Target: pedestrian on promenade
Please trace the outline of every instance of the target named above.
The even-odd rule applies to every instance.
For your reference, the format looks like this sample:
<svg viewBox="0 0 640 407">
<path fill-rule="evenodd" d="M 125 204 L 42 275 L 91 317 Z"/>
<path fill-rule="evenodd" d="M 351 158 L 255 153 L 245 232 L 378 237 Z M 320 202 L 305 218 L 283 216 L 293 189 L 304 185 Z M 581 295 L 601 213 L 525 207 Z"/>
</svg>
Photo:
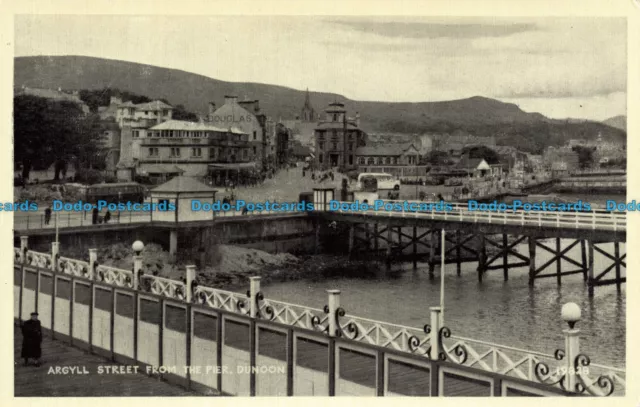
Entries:
<svg viewBox="0 0 640 407">
<path fill-rule="evenodd" d="M 97 208 L 93 208 L 92 213 L 92 224 L 94 224 L 94 225 L 98 223 L 98 220 L 99 212 Z"/>
<path fill-rule="evenodd" d="M 51 217 L 51 212 L 52 212 L 50 207 L 47 207 L 44 212 L 44 217 L 45 225 L 49 225 Z"/>
<path fill-rule="evenodd" d="M 30 359 L 35 359 L 35 365 L 40 366 L 42 334 L 41 325 L 40 321 L 38 319 L 38 313 L 32 311 L 31 315 L 31 319 L 23 323 L 22 328 L 23 341 L 21 355 L 24 360 L 25 367 L 28 364 Z"/>
<path fill-rule="evenodd" d="M 105 224 L 108 223 L 111 217 L 111 213 L 108 211 L 107 211 L 104 217 L 104 222 Z"/>
</svg>

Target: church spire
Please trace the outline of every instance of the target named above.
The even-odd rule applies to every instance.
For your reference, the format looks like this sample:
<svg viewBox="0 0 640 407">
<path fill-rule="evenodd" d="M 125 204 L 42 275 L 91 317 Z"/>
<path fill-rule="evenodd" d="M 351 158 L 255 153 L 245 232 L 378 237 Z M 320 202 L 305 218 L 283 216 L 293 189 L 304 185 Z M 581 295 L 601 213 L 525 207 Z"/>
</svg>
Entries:
<svg viewBox="0 0 640 407">
<path fill-rule="evenodd" d="M 305 102 L 303 108 L 302 108 L 300 117 L 303 121 L 308 122 L 314 121 L 315 119 L 315 112 L 311 104 L 310 99 L 310 94 L 308 88 L 306 89 L 305 98 Z"/>
</svg>

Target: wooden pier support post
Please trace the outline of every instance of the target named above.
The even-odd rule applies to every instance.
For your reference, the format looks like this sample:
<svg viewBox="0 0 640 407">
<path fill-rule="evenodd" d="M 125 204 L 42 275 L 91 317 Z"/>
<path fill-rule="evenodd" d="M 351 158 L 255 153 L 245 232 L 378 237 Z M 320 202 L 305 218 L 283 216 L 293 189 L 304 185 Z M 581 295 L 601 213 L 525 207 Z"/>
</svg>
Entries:
<svg viewBox="0 0 640 407">
<path fill-rule="evenodd" d="M 393 244 L 392 239 L 392 227 L 388 224 L 387 231 L 387 241 L 386 260 L 386 264 L 387 270 L 388 272 L 391 268 L 392 245 Z"/>
<path fill-rule="evenodd" d="M 588 270 L 589 268 L 587 262 L 586 242 L 583 238 L 580 243 L 581 247 L 581 256 L 582 262 L 581 262 L 583 270 L 583 280 L 587 282 L 588 276 Z"/>
<path fill-rule="evenodd" d="M 461 231 L 459 228 L 456 232 L 456 258 L 457 272 L 457 276 L 461 276 Z"/>
<path fill-rule="evenodd" d="M 614 254 L 615 260 L 616 282 L 616 287 L 618 292 L 622 291 L 621 290 L 621 271 L 620 256 L 619 241 L 616 240 L 614 243 Z"/>
<path fill-rule="evenodd" d="M 314 250 L 315 254 L 318 254 L 320 249 L 319 250 L 320 244 L 320 221 L 321 220 L 317 219 L 315 225 L 315 245 Z"/>
<path fill-rule="evenodd" d="M 355 232 L 355 225 L 350 223 L 349 230 L 348 253 L 350 259 L 351 258 L 353 253 L 354 244 Z"/>
<path fill-rule="evenodd" d="M 479 235 L 480 239 L 480 247 L 478 252 L 479 262 L 477 272 L 478 270 L 478 281 L 482 283 L 483 276 L 486 260 L 486 248 L 485 237 L 484 233 L 480 233 Z"/>
<path fill-rule="evenodd" d="M 587 280 L 588 288 L 588 294 L 591 298 L 594 294 L 594 282 L 595 284 L 594 277 L 594 245 L 593 241 L 589 238 L 588 245 L 589 249 L 588 250 L 588 282 Z"/>
<path fill-rule="evenodd" d="M 413 246 L 413 270 L 417 270 L 417 227 L 415 226 L 411 229 L 413 229 L 413 238 L 412 242 Z"/>
<path fill-rule="evenodd" d="M 437 230 L 431 230 L 430 233 L 430 242 L 429 247 L 430 251 L 429 256 L 429 274 L 432 279 L 434 277 L 435 263 L 435 253 L 437 241 L 436 240 L 436 234 Z"/>
<path fill-rule="evenodd" d="M 379 246 L 378 235 L 379 237 L 378 227 L 378 223 L 374 223 L 374 248 L 376 255 L 377 256 L 378 256 Z"/>
<path fill-rule="evenodd" d="M 561 286 L 562 265 L 562 258 L 559 254 L 561 253 L 561 242 L 560 237 L 556 238 L 556 255 L 558 255 L 558 256 L 556 264 L 556 270 L 557 284 Z"/>
<path fill-rule="evenodd" d="M 529 248 L 529 286 L 534 286 L 536 267 L 536 236 L 529 236 L 528 240 Z"/>
<path fill-rule="evenodd" d="M 366 249 L 367 253 L 369 251 L 371 247 L 371 243 L 370 242 L 371 238 L 369 228 L 369 224 L 365 222 L 364 224 L 365 230 L 365 235 Z"/>
<path fill-rule="evenodd" d="M 508 267 L 509 269 L 508 260 L 508 237 L 506 233 L 503 233 L 503 248 L 502 246 L 503 252 L 503 271 L 504 281 L 508 281 Z"/>
</svg>

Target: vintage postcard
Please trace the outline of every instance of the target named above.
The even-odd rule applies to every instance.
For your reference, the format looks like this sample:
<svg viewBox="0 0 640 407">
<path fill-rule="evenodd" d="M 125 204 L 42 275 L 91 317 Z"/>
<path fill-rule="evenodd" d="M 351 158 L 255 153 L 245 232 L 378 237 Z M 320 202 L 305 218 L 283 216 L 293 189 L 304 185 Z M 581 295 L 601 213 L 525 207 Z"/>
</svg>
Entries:
<svg viewBox="0 0 640 407">
<path fill-rule="evenodd" d="M 210 3 L 190 15 L 158 4 L 154 12 L 93 13 L 17 11 L 13 14 L 10 53 L 12 136 L 5 149 L 11 152 L 13 192 L 2 198 L 3 227 L 12 230 L 13 251 L 5 256 L 13 277 L 13 358 L 14 397 L 236 396 L 579 397 L 618 399 L 636 391 L 627 382 L 627 240 L 630 214 L 638 210 L 640 201 L 627 192 L 628 173 L 633 171 L 630 112 L 632 44 L 639 10 L 631 1 L 620 5 L 620 12 L 505 16 L 503 12 L 395 15 L 389 2 L 387 15 L 351 7 L 348 13 L 223 15 Z"/>
</svg>

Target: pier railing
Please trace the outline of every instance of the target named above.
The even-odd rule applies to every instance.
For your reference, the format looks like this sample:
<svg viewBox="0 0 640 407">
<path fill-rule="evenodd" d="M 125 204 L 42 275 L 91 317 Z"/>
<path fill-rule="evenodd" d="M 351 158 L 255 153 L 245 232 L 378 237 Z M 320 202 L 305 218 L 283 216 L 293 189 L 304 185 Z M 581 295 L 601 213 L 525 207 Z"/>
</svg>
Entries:
<svg viewBox="0 0 640 407">
<path fill-rule="evenodd" d="M 117 361 L 138 362 L 155 367 L 185 365 L 194 368 L 166 376 L 195 389 L 202 386 L 240 395 L 470 395 L 503 396 L 526 395 L 586 395 L 601 396 L 625 394 L 626 370 L 592 363 L 587 355 L 578 353 L 578 329 L 564 330 L 567 339 L 566 346 L 548 354 L 452 335 L 452 330 L 443 324 L 438 306 L 431 308 L 425 327 L 417 328 L 350 315 L 340 304 L 340 291 L 329 289 L 327 305 L 320 309 L 265 298 L 260 289 L 260 277 L 252 277 L 247 295 L 197 284 L 194 266 L 187 266 L 185 279 L 175 280 L 145 273 L 140 256 L 135 257 L 133 271 L 99 265 L 95 249 L 91 249 L 89 263 L 58 256 L 59 246 L 53 242 L 52 254 L 27 250 L 27 237 L 22 237 L 21 248 L 14 248 L 14 267 L 15 319 L 28 319 L 30 311 L 40 312 L 43 327 L 56 337 L 67 338 L 74 344 L 86 346 Z M 284 372 L 277 383 L 253 372 L 245 376 L 197 375 L 195 365 L 229 366 L 247 364 L 257 369 L 283 365 Z"/>
<path fill-rule="evenodd" d="M 341 204 L 346 208 L 353 206 L 354 202 L 342 202 L 336 201 L 336 207 L 332 208 L 329 203 L 316 205 L 316 211 L 324 212 L 328 211 L 345 214 L 366 216 L 411 218 L 441 220 L 455 222 L 465 222 L 529 226 L 552 228 L 562 228 L 581 229 L 626 231 L 626 212 L 609 212 L 593 210 L 588 212 L 544 211 L 506 210 L 497 212 L 477 210 L 469 210 L 468 204 L 448 204 L 452 210 L 439 210 L 434 207 L 429 211 L 393 209 L 394 204 L 403 207 L 405 201 L 383 200 L 384 204 L 388 204 L 390 209 L 386 210 L 383 205 L 379 210 L 370 209 L 366 210 L 341 209 Z M 409 204 L 419 205 L 424 204 L 438 204 L 433 202 L 406 201 Z"/>
</svg>

